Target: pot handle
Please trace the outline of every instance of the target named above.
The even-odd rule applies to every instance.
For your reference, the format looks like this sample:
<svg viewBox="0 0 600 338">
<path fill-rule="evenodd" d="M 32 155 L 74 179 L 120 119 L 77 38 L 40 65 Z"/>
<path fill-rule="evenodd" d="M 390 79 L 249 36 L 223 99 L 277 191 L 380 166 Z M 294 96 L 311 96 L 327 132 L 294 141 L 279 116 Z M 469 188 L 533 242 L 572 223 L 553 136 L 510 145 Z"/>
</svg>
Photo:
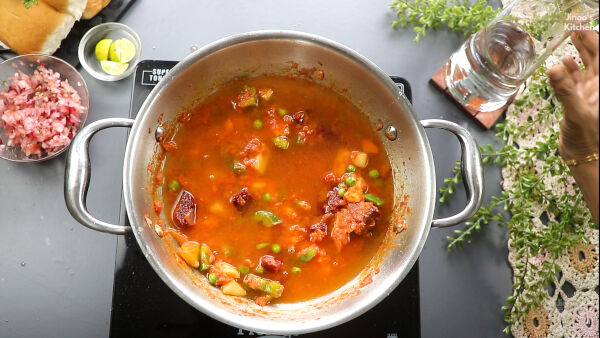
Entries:
<svg viewBox="0 0 600 338">
<path fill-rule="evenodd" d="M 434 219 L 431 226 L 437 228 L 446 227 L 458 224 L 472 217 L 482 205 L 484 193 L 483 176 L 483 171 L 480 152 L 477 143 L 471 134 L 464 128 L 455 123 L 445 120 L 433 119 L 423 120 L 420 123 L 426 128 L 438 128 L 450 131 L 457 136 L 461 146 L 461 173 L 468 199 L 466 207 L 456 215 L 440 219 Z"/>
<path fill-rule="evenodd" d="M 93 122 L 79 131 L 79 132 L 73 139 L 69 150 L 67 154 L 66 163 L 64 187 L 64 195 L 67 208 L 73 217 L 79 222 L 85 226 L 94 230 L 112 234 L 123 234 L 131 232 L 131 227 L 120 225 L 111 224 L 97 219 L 88 212 L 86 204 L 86 199 L 91 173 L 91 169 L 88 148 L 90 140 L 95 133 L 103 129 L 114 127 L 131 127 L 135 121 L 131 119 L 121 118 L 109 118 Z"/>
</svg>

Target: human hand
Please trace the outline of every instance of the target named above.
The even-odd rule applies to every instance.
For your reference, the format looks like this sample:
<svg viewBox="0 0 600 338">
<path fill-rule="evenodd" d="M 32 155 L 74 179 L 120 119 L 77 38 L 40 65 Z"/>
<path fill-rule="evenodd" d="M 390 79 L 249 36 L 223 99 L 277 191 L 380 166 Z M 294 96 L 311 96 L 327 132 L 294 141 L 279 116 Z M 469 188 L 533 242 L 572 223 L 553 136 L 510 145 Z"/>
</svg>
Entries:
<svg viewBox="0 0 600 338">
<path fill-rule="evenodd" d="M 568 56 L 563 57 L 563 64 L 554 66 L 548 70 L 551 85 L 564 108 L 564 116 L 560 126 L 559 143 L 559 151 L 564 160 L 580 159 L 594 153 L 598 153 L 599 135 L 599 38 L 594 30 L 586 30 L 572 33 L 571 40 L 579 52 L 586 69 L 582 71 L 572 57 Z"/>
</svg>

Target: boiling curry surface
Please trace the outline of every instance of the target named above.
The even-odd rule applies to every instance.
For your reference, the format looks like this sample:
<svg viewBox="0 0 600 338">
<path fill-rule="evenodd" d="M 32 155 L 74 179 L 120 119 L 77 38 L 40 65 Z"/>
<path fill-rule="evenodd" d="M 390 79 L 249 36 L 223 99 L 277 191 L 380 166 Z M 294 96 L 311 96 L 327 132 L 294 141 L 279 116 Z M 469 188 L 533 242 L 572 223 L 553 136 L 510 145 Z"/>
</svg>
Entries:
<svg viewBox="0 0 600 338">
<path fill-rule="evenodd" d="M 165 214 L 165 227 L 180 243 L 177 253 L 188 265 L 201 271 L 211 283 L 228 295 L 249 297 L 261 306 L 273 302 L 298 302 L 318 297 L 334 291 L 357 276 L 373 257 L 388 229 L 393 202 L 392 174 L 384 147 L 364 115 L 346 99 L 332 90 L 311 81 L 289 77 L 263 76 L 254 78 L 235 79 L 222 86 L 192 110 L 181 115 L 175 134 L 161 143 L 165 151 L 163 171 L 156 179 L 162 190 L 161 198 L 155 202 L 155 212 Z"/>
</svg>

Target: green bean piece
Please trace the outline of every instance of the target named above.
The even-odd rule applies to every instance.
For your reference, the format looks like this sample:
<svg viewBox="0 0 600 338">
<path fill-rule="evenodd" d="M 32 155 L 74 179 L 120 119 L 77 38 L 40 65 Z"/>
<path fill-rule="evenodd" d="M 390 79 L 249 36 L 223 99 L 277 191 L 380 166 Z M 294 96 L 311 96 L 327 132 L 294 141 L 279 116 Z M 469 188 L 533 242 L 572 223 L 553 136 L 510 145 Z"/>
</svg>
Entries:
<svg viewBox="0 0 600 338">
<path fill-rule="evenodd" d="M 291 270 L 292 272 L 292 273 L 296 274 L 300 274 L 302 270 L 300 267 L 298 267 L 294 266 L 294 268 L 293 266 Z"/>
<path fill-rule="evenodd" d="M 281 250 L 281 248 L 279 244 L 276 243 L 271 246 L 271 251 L 276 254 L 280 252 Z"/>
<path fill-rule="evenodd" d="M 357 182 L 357 181 L 354 177 L 350 176 L 351 177 L 346 178 L 345 183 L 348 187 L 350 187 L 354 186 Z"/>
<path fill-rule="evenodd" d="M 265 247 L 269 246 L 269 243 L 265 243 L 267 242 L 264 243 L 260 243 L 256 245 L 256 249 L 260 249 L 258 250 L 262 249 L 267 248 Z"/>
<path fill-rule="evenodd" d="M 378 178 L 380 175 L 378 171 L 379 170 L 373 169 L 371 170 L 370 170 L 368 174 L 370 175 L 368 176 L 374 179 Z"/>
<path fill-rule="evenodd" d="M 171 180 L 168 185 L 169 189 L 175 191 L 179 190 L 181 187 L 179 181 L 175 180 Z"/>
<path fill-rule="evenodd" d="M 369 202 L 372 202 L 374 205 L 379 206 L 383 205 L 384 203 L 383 199 L 379 198 L 380 197 L 371 194 L 365 193 L 364 196 L 365 200 Z"/>
<path fill-rule="evenodd" d="M 243 283 L 251 289 L 261 291 L 274 298 L 277 298 L 281 296 L 285 288 L 279 282 L 251 274 L 247 274 L 243 279 Z"/>
<path fill-rule="evenodd" d="M 233 170 L 236 175 L 243 175 L 245 172 L 246 174 L 246 166 L 242 163 L 238 161 L 234 161 L 232 167 Z"/>
<path fill-rule="evenodd" d="M 316 250 L 312 247 L 309 247 L 303 255 L 299 256 L 299 259 L 303 262 L 308 262 L 313 259 L 316 254 Z"/>
<path fill-rule="evenodd" d="M 210 272 L 207 276 L 208 280 L 210 284 L 215 285 L 217 283 L 218 279 L 219 278 L 215 275 L 211 273 Z"/>
<path fill-rule="evenodd" d="M 260 210 L 256 211 L 253 217 L 256 221 L 262 222 L 263 225 L 267 227 L 271 227 L 282 223 L 282 220 L 274 214 L 268 211 Z"/>
<path fill-rule="evenodd" d="M 244 275 L 248 274 L 250 269 L 247 267 L 244 266 L 240 266 L 239 265 L 238 270 L 242 275 Z"/>
<path fill-rule="evenodd" d="M 284 150 L 288 149 L 289 145 L 289 142 L 286 136 L 280 136 L 273 138 L 273 142 L 276 147 L 281 149 Z"/>
<path fill-rule="evenodd" d="M 356 168 L 354 165 L 350 164 L 347 168 L 346 171 L 351 173 L 355 172 Z"/>
<path fill-rule="evenodd" d="M 210 260 L 211 260 L 212 251 L 210 249 L 207 244 L 202 244 L 200 250 L 200 261 L 201 265 L 200 266 L 200 270 L 203 271 L 207 270 L 210 268 L 211 264 Z"/>
<path fill-rule="evenodd" d="M 338 195 L 339 197 L 343 197 L 346 193 L 346 189 L 344 188 L 340 188 L 342 189 L 338 189 Z"/>
<path fill-rule="evenodd" d="M 262 121 L 258 119 L 253 121 L 253 125 L 255 129 L 261 129 L 263 125 Z"/>
<path fill-rule="evenodd" d="M 262 197 L 263 201 L 268 202 L 272 201 L 271 200 L 271 196 L 270 193 L 264 193 Z"/>
<path fill-rule="evenodd" d="M 282 117 L 286 115 L 287 115 L 288 111 L 287 110 L 283 108 L 279 108 L 277 111 L 279 116 Z"/>
</svg>

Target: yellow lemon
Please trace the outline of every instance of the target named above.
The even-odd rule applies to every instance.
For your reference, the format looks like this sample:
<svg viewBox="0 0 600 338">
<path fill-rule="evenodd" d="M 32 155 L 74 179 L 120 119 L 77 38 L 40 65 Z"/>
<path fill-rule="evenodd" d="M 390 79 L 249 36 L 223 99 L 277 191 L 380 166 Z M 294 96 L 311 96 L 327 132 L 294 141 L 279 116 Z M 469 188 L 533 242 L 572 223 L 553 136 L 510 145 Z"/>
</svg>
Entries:
<svg viewBox="0 0 600 338">
<path fill-rule="evenodd" d="M 107 60 L 108 58 L 109 51 L 111 44 L 113 40 L 111 39 L 102 39 L 96 44 L 95 49 L 95 55 L 98 61 Z"/>
<path fill-rule="evenodd" d="M 136 50 L 135 46 L 129 39 L 125 38 L 121 38 L 113 42 L 110 46 L 109 54 L 110 60 L 115 62 L 126 63 L 132 60 L 136 54 Z"/>
<path fill-rule="evenodd" d="M 119 75 L 126 71 L 129 65 L 128 63 L 123 63 L 111 61 L 103 60 L 101 62 L 100 60 L 101 67 L 105 73 L 112 75 Z"/>
</svg>

